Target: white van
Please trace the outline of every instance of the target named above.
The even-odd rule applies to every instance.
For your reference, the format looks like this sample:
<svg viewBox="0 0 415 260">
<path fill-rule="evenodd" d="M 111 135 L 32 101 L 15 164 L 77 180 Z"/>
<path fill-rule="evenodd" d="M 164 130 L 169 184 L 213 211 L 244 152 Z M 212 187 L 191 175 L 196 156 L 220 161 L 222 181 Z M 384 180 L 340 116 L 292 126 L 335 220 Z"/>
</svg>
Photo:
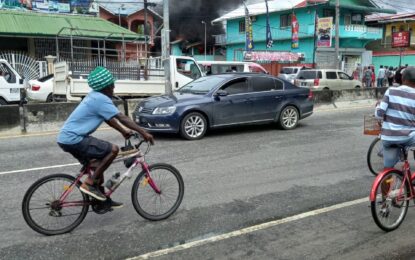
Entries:
<svg viewBox="0 0 415 260">
<path fill-rule="evenodd" d="M 0 59 L 0 106 L 15 103 L 19 103 L 24 96 L 24 82 L 23 78 L 19 75 L 7 61 L 3 59 Z"/>
<path fill-rule="evenodd" d="M 205 75 L 211 75 L 224 73 L 231 72 L 248 72 L 261 73 L 268 74 L 268 71 L 260 65 L 256 63 L 252 62 L 225 61 L 197 61 L 197 62 L 203 71 Z"/>
</svg>

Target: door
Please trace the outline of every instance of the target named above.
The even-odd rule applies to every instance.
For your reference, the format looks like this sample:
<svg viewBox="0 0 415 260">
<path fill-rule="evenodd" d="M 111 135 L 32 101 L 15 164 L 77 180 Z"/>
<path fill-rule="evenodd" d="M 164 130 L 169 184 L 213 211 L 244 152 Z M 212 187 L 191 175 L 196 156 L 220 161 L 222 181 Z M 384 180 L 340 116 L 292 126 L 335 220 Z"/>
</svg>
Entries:
<svg viewBox="0 0 415 260">
<path fill-rule="evenodd" d="M 226 96 L 222 96 L 214 97 L 213 106 L 213 122 L 214 126 L 237 124 L 238 123 L 248 122 L 250 120 L 249 116 L 252 109 L 252 102 L 249 98 L 251 94 L 248 87 L 247 77 L 239 78 L 227 83 L 219 89 L 225 91 L 229 94 Z"/>
<path fill-rule="evenodd" d="M 20 77 L 8 66 L 9 65 L 4 63 L 0 63 L 0 95 L 9 102 L 14 101 L 19 101 L 20 99 L 20 82 L 19 84 Z"/>
<path fill-rule="evenodd" d="M 338 90 L 342 88 L 342 86 L 340 80 L 338 80 L 337 72 L 335 71 L 326 71 L 326 79 L 323 84 L 325 84 L 322 86 L 324 90 L 325 86 L 331 90 Z"/>
<path fill-rule="evenodd" d="M 250 117 L 251 121 L 261 121 L 272 120 L 275 118 L 277 105 L 283 98 L 283 85 L 282 81 L 274 79 L 269 77 L 252 76 L 249 82 L 252 90 L 252 93 L 250 99 L 253 103 L 253 108 Z"/>
<path fill-rule="evenodd" d="M 352 89 L 356 86 L 353 86 L 354 80 L 353 82 L 352 78 L 345 73 L 341 72 L 338 72 L 338 75 L 341 82 L 342 89 Z"/>
<path fill-rule="evenodd" d="M 196 63 L 195 60 L 187 58 L 181 57 L 177 57 L 170 60 L 174 63 L 170 66 L 172 72 L 171 79 L 171 81 L 173 85 L 173 91 L 194 80 L 201 77 L 202 73 L 199 67 Z"/>
</svg>

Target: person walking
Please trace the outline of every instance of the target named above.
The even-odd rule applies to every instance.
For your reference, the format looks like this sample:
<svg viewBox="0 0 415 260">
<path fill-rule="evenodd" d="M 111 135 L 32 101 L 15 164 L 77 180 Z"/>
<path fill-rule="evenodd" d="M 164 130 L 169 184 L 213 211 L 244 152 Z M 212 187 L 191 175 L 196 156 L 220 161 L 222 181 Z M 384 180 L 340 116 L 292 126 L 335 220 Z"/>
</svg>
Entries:
<svg viewBox="0 0 415 260">
<path fill-rule="evenodd" d="M 378 72 L 377 81 L 377 86 L 378 88 L 383 86 L 383 82 L 385 78 L 386 71 L 383 66 L 384 65 L 380 65 L 380 68 Z"/>
<path fill-rule="evenodd" d="M 373 74 L 371 69 L 367 67 L 364 67 L 363 77 L 363 81 L 365 85 L 366 88 L 370 88 L 371 87 L 372 77 Z"/>
</svg>

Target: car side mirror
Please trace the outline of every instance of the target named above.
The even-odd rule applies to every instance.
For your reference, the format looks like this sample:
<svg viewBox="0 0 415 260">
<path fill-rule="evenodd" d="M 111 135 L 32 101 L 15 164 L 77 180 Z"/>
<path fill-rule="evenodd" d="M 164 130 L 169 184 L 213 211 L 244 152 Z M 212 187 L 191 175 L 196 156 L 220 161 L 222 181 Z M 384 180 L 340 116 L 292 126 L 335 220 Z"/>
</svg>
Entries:
<svg viewBox="0 0 415 260">
<path fill-rule="evenodd" d="M 24 83 L 24 79 L 22 78 L 19 79 L 19 84 L 23 84 Z"/>
<path fill-rule="evenodd" d="M 218 90 L 215 94 L 216 97 L 223 97 L 228 95 L 228 92 L 224 90 Z"/>
</svg>

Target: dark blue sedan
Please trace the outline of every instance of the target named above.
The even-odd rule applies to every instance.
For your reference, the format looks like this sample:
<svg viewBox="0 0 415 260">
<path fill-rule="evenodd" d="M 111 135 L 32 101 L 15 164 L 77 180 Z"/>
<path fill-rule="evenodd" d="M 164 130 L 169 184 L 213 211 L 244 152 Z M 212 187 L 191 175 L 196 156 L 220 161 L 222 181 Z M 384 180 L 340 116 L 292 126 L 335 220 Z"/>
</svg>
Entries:
<svg viewBox="0 0 415 260">
<path fill-rule="evenodd" d="M 287 130 L 294 129 L 297 125 L 299 120 L 309 116 L 313 113 L 313 98 L 311 90 L 295 86 L 288 82 L 266 74 L 246 74 L 231 73 L 202 77 L 184 86 L 172 94 L 147 98 L 139 104 L 133 114 L 135 122 L 150 132 L 159 132 L 180 133 L 185 139 L 194 140 L 202 138 L 208 129 L 245 124 L 272 123 L 278 123 L 281 128 Z"/>
</svg>

